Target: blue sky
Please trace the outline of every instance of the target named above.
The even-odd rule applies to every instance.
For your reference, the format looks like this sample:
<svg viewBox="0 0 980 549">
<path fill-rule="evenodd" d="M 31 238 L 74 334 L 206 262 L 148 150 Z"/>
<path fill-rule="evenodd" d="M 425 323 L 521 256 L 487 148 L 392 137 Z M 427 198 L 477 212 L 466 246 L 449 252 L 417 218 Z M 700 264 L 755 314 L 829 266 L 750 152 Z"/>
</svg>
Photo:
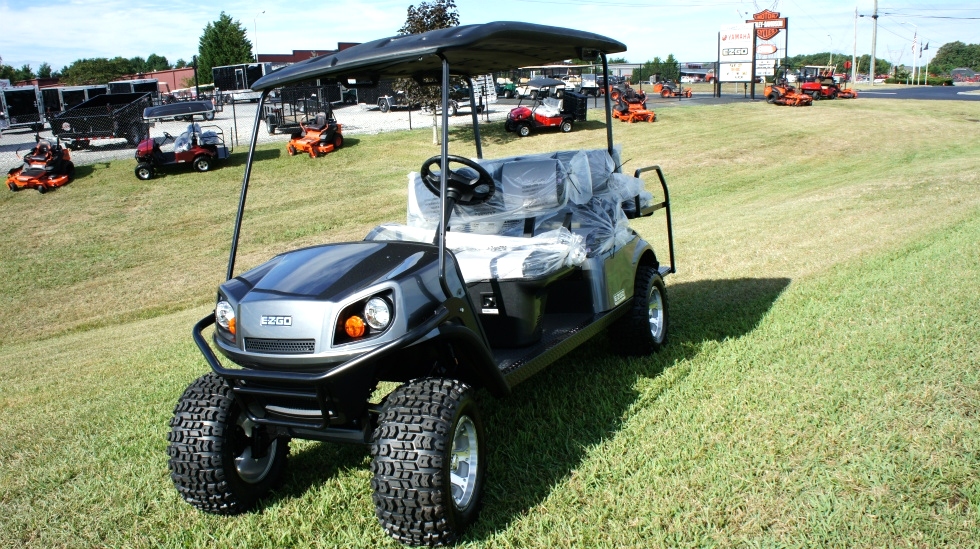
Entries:
<svg viewBox="0 0 980 549">
<path fill-rule="evenodd" d="M 44 2 L 21 0 L 0 0 L 0 56 L 5 64 L 18 68 L 27 63 L 35 70 L 44 61 L 57 70 L 80 58 L 163 55 L 171 62 L 193 56 L 204 27 L 224 10 L 243 25 L 261 53 L 288 53 L 295 49 L 334 49 L 338 42 L 361 42 L 392 35 L 404 23 L 407 7 L 421 0 L 345 0 L 341 2 L 283 2 L 215 0 L 138 0 L 51 0 Z M 463 24 L 503 20 L 517 20 L 590 30 L 627 43 L 626 59 L 631 62 L 641 62 L 673 53 L 680 61 L 704 61 L 716 58 L 717 36 L 720 26 L 744 22 L 748 15 L 769 7 L 789 18 L 789 55 L 829 50 L 849 57 L 854 49 L 855 7 L 860 14 L 871 15 L 874 0 L 783 0 L 779 1 L 709 0 L 455 0 Z M 878 57 L 895 63 L 912 64 L 911 40 L 917 29 L 919 40 L 930 44 L 922 60 L 930 59 L 941 44 L 948 42 L 980 43 L 980 4 L 976 1 L 928 1 L 879 0 Z M 858 18 L 857 54 L 871 53 L 871 18 Z"/>
</svg>

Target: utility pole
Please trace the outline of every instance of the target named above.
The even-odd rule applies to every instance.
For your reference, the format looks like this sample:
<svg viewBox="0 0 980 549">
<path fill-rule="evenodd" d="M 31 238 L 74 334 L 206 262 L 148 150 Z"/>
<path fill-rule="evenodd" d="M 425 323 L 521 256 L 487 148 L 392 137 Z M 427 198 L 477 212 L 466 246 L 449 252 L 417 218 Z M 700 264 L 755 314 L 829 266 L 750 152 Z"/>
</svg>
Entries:
<svg viewBox="0 0 980 549">
<path fill-rule="evenodd" d="M 855 86 L 857 81 L 856 79 L 857 71 L 857 45 L 858 11 L 856 6 L 855 9 L 854 32 L 854 43 L 852 61 L 852 66 L 851 87 Z"/>
<path fill-rule="evenodd" d="M 875 71 L 876 47 L 876 37 L 878 13 L 878 4 L 877 0 L 874 0 L 874 9 L 872 17 L 873 21 L 872 43 L 870 65 L 870 74 L 871 86 L 875 85 L 874 84 L 876 74 Z"/>
</svg>

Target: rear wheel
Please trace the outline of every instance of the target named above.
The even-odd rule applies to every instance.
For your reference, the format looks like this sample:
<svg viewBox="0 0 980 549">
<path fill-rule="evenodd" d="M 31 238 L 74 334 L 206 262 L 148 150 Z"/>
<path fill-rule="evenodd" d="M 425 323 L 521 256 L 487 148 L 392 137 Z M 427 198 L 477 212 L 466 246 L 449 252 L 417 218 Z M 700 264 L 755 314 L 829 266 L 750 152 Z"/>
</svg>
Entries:
<svg viewBox="0 0 980 549">
<path fill-rule="evenodd" d="M 561 122 L 560 128 L 561 132 L 566 133 L 573 131 L 572 130 L 572 122 L 569 120 L 563 120 L 562 124 Z"/>
<path fill-rule="evenodd" d="M 45 194 L 48 190 L 46 186 L 42 184 L 38 184 L 35 188 L 41 194 Z"/>
<path fill-rule="evenodd" d="M 610 331 L 610 336 L 617 352 L 626 355 L 646 355 L 660 350 L 666 343 L 668 324 L 667 296 L 664 283 L 656 268 L 652 266 L 642 266 L 637 269 L 633 298 L 630 309 L 622 318 L 615 323 Z"/>
<path fill-rule="evenodd" d="M 201 172 L 206 172 L 210 169 L 211 163 L 211 159 L 206 155 L 201 154 L 194 158 L 193 162 L 193 166 L 196 171 Z"/>
<path fill-rule="evenodd" d="M 68 177 L 68 182 L 71 182 L 75 177 L 75 167 L 72 161 L 68 161 L 66 165 L 66 174 Z"/>
<path fill-rule="evenodd" d="M 767 102 L 771 104 L 775 102 L 778 98 L 779 96 L 777 92 L 773 91 L 768 94 L 766 98 Z"/>
<path fill-rule="evenodd" d="M 373 477 L 371 484 L 377 517 L 383 528 L 393 537 L 404 543 L 416 545 L 439 545 L 453 543 L 478 514 L 486 466 L 484 434 L 480 411 L 472 388 L 461 382 L 450 379 L 429 378 L 410 382 L 393 391 L 383 405 L 371 448 Z"/>
<path fill-rule="evenodd" d="M 380 100 L 382 101 L 379 101 L 379 107 L 381 112 L 384 113 L 388 112 L 390 110 L 390 106 L 388 102 L 384 100 Z"/>
<path fill-rule="evenodd" d="M 344 141 L 343 136 L 342 134 L 336 134 L 333 139 L 333 145 L 335 150 L 340 149 L 343 145 Z"/>
<path fill-rule="evenodd" d="M 149 180 L 154 176 L 152 164 L 145 162 L 141 162 L 136 166 L 135 170 L 135 174 L 138 179 L 143 180 Z"/>
<path fill-rule="evenodd" d="M 670 97 L 670 91 L 666 89 L 663 89 L 661 92 L 661 96 L 664 98 L 666 98 Z"/>
<path fill-rule="evenodd" d="M 449 103 L 447 107 L 447 114 L 450 118 L 451 117 L 455 116 L 457 113 L 457 107 L 454 103 Z"/>
<path fill-rule="evenodd" d="M 287 460 L 289 439 L 269 437 L 264 429 L 252 422 L 237 403 L 228 384 L 216 374 L 210 373 L 199 378 L 189 386 L 179 400 L 170 423 L 171 431 L 168 437 L 169 468 L 173 482 L 185 501 L 206 512 L 223 515 L 237 514 L 248 510 L 281 480 Z"/>
</svg>

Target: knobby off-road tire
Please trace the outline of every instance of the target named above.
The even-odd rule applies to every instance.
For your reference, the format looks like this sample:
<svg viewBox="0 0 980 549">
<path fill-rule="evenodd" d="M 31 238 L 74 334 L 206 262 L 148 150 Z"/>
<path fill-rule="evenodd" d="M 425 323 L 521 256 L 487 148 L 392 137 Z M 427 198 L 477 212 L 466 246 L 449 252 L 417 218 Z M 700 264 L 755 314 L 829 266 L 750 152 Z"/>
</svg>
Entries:
<svg viewBox="0 0 980 549">
<path fill-rule="evenodd" d="M 457 380 L 430 378 L 410 382 L 396 389 L 387 399 L 382 410 L 371 448 L 373 477 L 371 484 L 377 516 L 382 527 L 393 537 L 403 543 L 432 546 L 453 543 L 478 514 L 486 465 L 483 425 L 473 389 Z"/>
<path fill-rule="evenodd" d="M 641 266 L 637 270 L 634 293 L 629 311 L 613 325 L 609 333 L 614 348 L 618 353 L 629 356 L 647 355 L 658 351 L 666 344 L 668 325 L 667 295 L 664 283 L 656 268 L 652 266 Z"/>
<path fill-rule="evenodd" d="M 199 378 L 187 388 L 175 407 L 168 439 L 169 467 L 174 484 L 184 500 L 205 512 L 222 515 L 230 515 L 245 512 L 280 482 L 287 462 L 289 438 L 263 439 L 264 457 L 253 458 L 252 435 L 260 435 L 260 427 L 253 425 L 234 399 L 231 389 L 225 381 L 215 374 L 210 373 Z"/>
</svg>

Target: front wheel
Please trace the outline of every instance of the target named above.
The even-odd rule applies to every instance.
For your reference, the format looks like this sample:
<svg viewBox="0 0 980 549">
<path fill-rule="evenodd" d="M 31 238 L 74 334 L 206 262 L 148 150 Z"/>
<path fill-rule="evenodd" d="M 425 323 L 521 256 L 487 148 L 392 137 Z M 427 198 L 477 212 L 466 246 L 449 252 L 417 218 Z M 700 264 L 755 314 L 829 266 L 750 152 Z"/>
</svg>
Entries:
<svg viewBox="0 0 980 549">
<path fill-rule="evenodd" d="M 175 407 L 168 439 L 169 468 L 173 482 L 185 501 L 205 512 L 222 515 L 237 514 L 248 510 L 281 480 L 288 456 L 289 439 L 270 437 L 263 428 L 254 424 L 234 398 L 231 387 L 221 378 L 212 372 L 199 378 L 187 388 Z"/>
<path fill-rule="evenodd" d="M 390 106 L 388 102 L 384 100 L 383 100 L 379 102 L 379 108 L 382 113 L 386 113 L 390 110 Z"/>
<path fill-rule="evenodd" d="M 209 121 L 210 121 L 214 120 L 215 116 L 215 115 L 214 111 L 208 111 L 203 114 L 203 116 L 204 120 Z"/>
<path fill-rule="evenodd" d="M 193 161 L 193 166 L 196 171 L 201 172 L 207 172 L 210 168 L 211 163 L 211 159 L 206 155 L 200 155 L 195 157 Z"/>
<path fill-rule="evenodd" d="M 378 521 L 390 535 L 401 542 L 415 545 L 439 545 L 453 543 L 477 516 L 485 477 L 486 461 L 483 424 L 473 389 L 460 381 L 449 379 L 429 378 L 409 382 L 392 392 L 383 405 L 371 448 L 373 477 L 371 483 Z"/>
<path fill-rule="evenodd" d="M 147 162 L 140 162 L 136 167 L 134 172 L 136 177 L 140 180 L 146 181 L 152 179 L 153 175 L 153 168 L 151 164 Z"/>
<path fill-rule="evenodd" d="M 520 137 L 526 137 L 530 135 L 531 132 L 529 124 L 523 123 L 517 127 L 517 132 Z"/>
<path fill-rule="evenodd" d="M 642 266 L 637 269 L 633 298 L 628 312 L 615 323 L 609 333 L 615 349 L 621 354 L 634 356 L 647 355 L 660 350 L 666 344 L 668 323 L 667 295 L 663 280 L 655 266 Z"/>
<path fill-rule="evenodd" d="M 454 117 L 457 113 L 457 107 L 455 104 L 451 103 L 447 105 L 447 115 L 450 117 Z"/>
</svg>

